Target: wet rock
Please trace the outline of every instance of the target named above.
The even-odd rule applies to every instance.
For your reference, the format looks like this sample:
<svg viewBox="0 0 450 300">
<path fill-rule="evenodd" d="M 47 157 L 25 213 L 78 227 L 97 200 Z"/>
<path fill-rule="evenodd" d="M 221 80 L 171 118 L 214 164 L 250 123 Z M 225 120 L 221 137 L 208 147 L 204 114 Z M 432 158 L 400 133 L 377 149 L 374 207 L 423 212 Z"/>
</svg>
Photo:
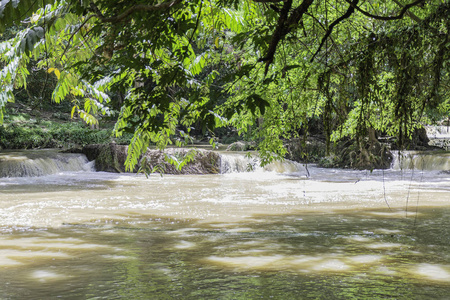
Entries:
<svg viewBox="0 0 450 300">
<path fill-rule="evenodd" d="M 163 151 L 159 150 L 153 150 L 149 149 L 141 158 L 138 165 L 134 168 L 133 172 L 143 171 L 148 173 L 155 172 L 167 174 L 213 174 L 220 173 L 220 166 L 221 160 L 219 154 L 209 150 L 197 149 L 169 148 Z M 81 150 L 89 160 L 95 160 L 95 166 L 97 171 L 114 172 L 118 173 L 125 172 L 125 163 L 127 156 L 128 146 L 113 143 L 104 145 L 87 145 Z"/>
<path fill-rule="evenodd" d="M 412 136 L 412 140 L 410 142 L 408 149 L 413 150 L 425 150 L 429 148 L 429 144 L 430 140 L 427 135 L 426 129 L 423 127 L 421 128 L 417 128 L 414 132 Z"/>
<path fill-rule="evenodd" d="M 370 141 L 366 139 L 358 143 L 354 140 L 343 141 L 336 146 L 333 154 L 322 159 L 318 164 L 322 167 L 348 168 L 364 170 L 363 169 L 369 170 L 378 169 L 386 169 L 390 168 L 393 161 L 393 156 L 390 150 L 390 145 L 381 143 L 377 141 Z"/>
<path fill-rule="evenodd" d="M 284 145 L 287 151 L 286 159 L 287 159 L 299 162 L 317 162 L 321 159 L 326 156 L 326 145 L 325 141 L 319 138 L 315 137 L 309 137 L 305 140 L 302 138 L 297 138 L 287 141 Z"/>
<path fill-rule="evenodd" d="M 163 151 L 157 150 L 148 150 L 144 155 L 140 163 L 140 167 L 149 173 L 153 171 L 155 172 L 167 174 L 215 174 L 220 173 L 221 158 L 219 154 L 210 150 L 198 149 L 168 148 Z"/>
<path fill-rule="evenodd" d="M 122 145 L 118 145 L 114 143 L 108 144 L 99 144 L 87 145 L 83 147 L 82 152 L 90 161 L 95 160 L 95 167 L 97 171 L 114 172 L 118 173 L 125 172 L 125 166 L 124 166 L 127 155 L 128 146 Z"/>
</svg>

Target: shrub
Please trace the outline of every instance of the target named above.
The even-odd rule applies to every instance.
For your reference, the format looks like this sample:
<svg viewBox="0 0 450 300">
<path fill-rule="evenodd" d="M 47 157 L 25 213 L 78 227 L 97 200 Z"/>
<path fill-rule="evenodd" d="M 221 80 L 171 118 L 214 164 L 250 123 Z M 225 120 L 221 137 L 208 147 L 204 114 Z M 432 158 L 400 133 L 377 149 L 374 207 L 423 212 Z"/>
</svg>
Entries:
<svg viewBox="0 0 450 300">
<path fill-rule="evenodd" d="M 80 123 L 47 123 L 43 127 L 36 125 L 27 123 L 17 124 L 16 123 L 0 126 L 0 147 L 4 149 L 19 149 L 42 148 L 68 148 L 78 146 L 83 146 L 89 144 L 104 144 L 112 141 L 112 129 L 93 130 Z M 124 139 L 120 141 L 126 142 Z"/>
</svg>

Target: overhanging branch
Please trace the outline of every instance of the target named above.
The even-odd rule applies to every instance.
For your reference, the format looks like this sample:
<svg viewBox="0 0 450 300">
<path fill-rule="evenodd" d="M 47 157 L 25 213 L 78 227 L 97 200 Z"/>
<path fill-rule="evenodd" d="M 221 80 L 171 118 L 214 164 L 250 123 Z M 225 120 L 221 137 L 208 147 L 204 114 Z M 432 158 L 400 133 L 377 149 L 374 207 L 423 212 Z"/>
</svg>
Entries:
<svg viewBox="0 0 450 300">
<path fill-rule="evenodd" d="M 273 61 L 276 51 L 279 42 L 290 32 L 296 27 L 313 2 L 315 0 L 304 0 L 298 7 L 294 9 L 290 15 L 289 15 L 292 5 L 293 0 L 285 0 L 282 8 L 281 8 L 277 26 L 273 34 L 269 47 L 265 56 L 259 59 L 260 62 L 266 62 L 265 70 L 265 74 L 267 74 L 270 65 Z"/>
<path fill-rule="evenodd" d="M 65 54 L 69 48 L 72 40 L 74 37 L 88 21 L 96 15 L 90 15 L 86 17 L 86 18 L 71 35 L 65 48 L 64 49 L 63 53 L 61 55 L 59 60 L 61 61 Z"/>
<path fill-rule="evenodd" d="M 360 0 L 355 0 L 352 2 L 350 2 L 350 5 L 345 14 L 340 17 L 333 22 L 329 27 L 321 41 L 319 47 L 315 53 L 312 57 L 310 61 L 314 61 L 315 57 L 320 51 L 323 45 L 328 38 L 332 32 L 334 27 L 341 22 L 346 19 L 350 17 L 354 12 L 355 8 L 359 1 Z"/>
<path fill-rule="evenodd" d="M 404 6 L 403 7 L 400 12 L 397 16 L 390 16 L 392 17 L 374 15 L 365 11 L 360 8 L 355 4 L 353 4 L 350 0 L 346 0 L 347 4 L 348 2 L 352 7 L 360 12 L 364 15 L 371 18 L 379 20 L 383 20 L 387 21 L 392 20 L 397 20 L 403 18 L 404 14 L 408 11 L 409 8 L 416 6 L 426 1 L 427 0 L 418 0 L 412 3 L 408 4 Z"/>
<path fill-rule="evenodd" d="M 112 17 L 105 17 L 92 2 L 91 6 L 99 19 L 105 23 L 117 23 L 122 21 L 132 14 L 138 11 L 142 11 L 151 12 L 157 11 L 166 10 L 182 2 L 182 0 L 172 0 L 174 1 L 169 1 L 154 5 L 137 4 L 129 8 L 120 14 Z"/>
<path fill-rule="evenodd" d="M 422 20 L 413 13 L 411 11 L 407 11 L 406 14 L 414 21 L 418 23 L 420 23 Z M 398 5 L 398 6 L 403 7 L 404 7 L 403 4 L 401 4 L 398 0 L 394 0 L 392 1 Z"/>
<path fill-rule="evenodd" d="M 254 2 L 263 3 L 277 3 L 285 1 L 283 0 L 253 0 Z"/>
</svg>

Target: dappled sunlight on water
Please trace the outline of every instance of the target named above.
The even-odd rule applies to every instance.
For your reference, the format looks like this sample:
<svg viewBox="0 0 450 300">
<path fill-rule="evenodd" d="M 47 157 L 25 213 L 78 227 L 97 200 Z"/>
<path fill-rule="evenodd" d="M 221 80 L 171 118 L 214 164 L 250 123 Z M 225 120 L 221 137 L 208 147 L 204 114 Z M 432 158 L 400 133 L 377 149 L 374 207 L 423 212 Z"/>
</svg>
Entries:
<svg viewBox="0 0 450 300">
<path fill-rule="evenodd" d="M 266 172 L 197 176 L 139 176 L 127 174 L 86 173 L 69 173 L 33 178 L 0 178 L 0 295 L 6 299 L 88 298 L 111 299 L 119 298 L 238 299 L 272 298 L 285 299 L 358 299 L 371 297 L 405 299 L 445 299 L 450 293 L 450 202 L 450 181 L 447 175 L 434 172 L 378 171 L 325 170 L 309 166 L 310 178 L 304 173 L 284 174 Z"/>
<path fill-rule="evenodd" d="M 261 255 L 255 255 L 258 251 L 250 251 L 251 256 L 245 256 L 247 251 L 243 251 L 243 256 L 233 257 L 223 257 L 211 256 L 205 260 L 210 263 L 215 263 L 227 268 L 232 268 L 236 271 L 243 270 L 266 270 L 279 271 L 283 270 L 292 272 L 311 273 L 325 272 L 328 274 L 335 272 L 339 273 L 356 270 L 361 271 L 362 266 L 366 267 L 381 261 L 382 256 L 370 255 L 348 256 L 341 253 L 334 253 L 322 255 L 297 255 L 289 256 L 275 255 L 271 256 Z"/>
<path fill-rule="evenodd" d="M 441 264 L 434 264 L 422 263 L 410 268 L 409 272 L 415 277 L 419 279 L 424 279 L 434 281 L 450 283 L 450 264 L 443 265 Z"/>
<path fill-rule="evenodd" d="M 62 280 L 70 278 L 70 276 L 59 274 L 51 271 L 43 270 L 36 270 L 31 274 L 31 278 L 36 280 L 40 282 L 46 282 L 53 281 Z"/>
<path fill-rule="evenodd" d="M 284 288 L 283 297 L 306 292 L 316 295 L 324 295 L 320 288 L 332 284 L 335 293 L 354 294 L 346 289 L 349 285 L 358 286 L 358 295 L 368 296 L 375 291 L 381 295 L 407 299 L 411 289 L 420 296 L 423 285 L 432 290 L 437 299 L 450 291 L 450 266 L 448 230 L 438 225 L 448 223 L 450 209 L 436 209 L 422 208 L 422 214 L 417 220 L 404 218 L 380 218 L 374 215 L 361 218 L 350 212 L 335 213 L 255 216 L 238 222 L 215 222 L 135 216 L 125 220 L 95 220 L 81 224 L 65 225 L 59 228 L 29 231 L 18 231 L 1 236 L 0 251 L 0 278 L 3 282 L 0 289 L 14 293 L 12 286 L 25 285 L 31 295 L 48 295 L 48 285 L 58 282 L 59 288 L 51 290 L 52 294 L 68 298 L 80 296 L 89 291 L 89 286 L 93 283 L 101 295 L 117 296 L 131 283 L 139 288 L 127 295 L 133 297 L 152 294 L 161 296 L 169 292 L 170 298 L 190 296 L 174 287 L 180 284 L 189 290 L 200 287 L 214 298 L 226 297 L 232 291 L 241 295 L 249 287 L 252 292 L 244 297 L 258 296 L 263 283 Z M 288 280 L 301 288 L 285 286 L 284 282 Z M 241 289 L 234 284 L 243 280 L 247 283 Z M 392 284 L 398 287 L 395 293 L 389 288 Z M 359 287 L 359 282 L 364 277 L 366 284 Z M 254 275 L 263 282 L 252 282 Z M 360 210 L 361 215 L 369 216 L 365 210 Z M 218 290 L 214 288 L 218 284 L 222 287 Z M 265 296 L 271 295 L 266 291 Z"/>
</svg>

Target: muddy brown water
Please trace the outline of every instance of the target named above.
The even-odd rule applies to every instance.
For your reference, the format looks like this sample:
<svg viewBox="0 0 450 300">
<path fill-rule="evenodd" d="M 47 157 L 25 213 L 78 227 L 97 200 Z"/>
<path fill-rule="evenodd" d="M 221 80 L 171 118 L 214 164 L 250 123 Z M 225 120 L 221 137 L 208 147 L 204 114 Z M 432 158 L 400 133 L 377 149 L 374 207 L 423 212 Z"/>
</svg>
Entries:
<svg viewBox="0 0 450 300">
<path fill-rule="evenodd" d="M 0 177 L 0 299 L 299 299 L 450 299 L 450 175 L 442 170 L 406 169 L 363 171 L 324 169 L 308 166 L 309 178 L 304 166 L 293 168 L 292 163 L 288 167 L 281 165 L 264 170 L 216 175 L 150 176 L 93 172 L 87 164 L 76 170 L 64 170 L 54 174 L 30 177 Z"/>
</svg>

